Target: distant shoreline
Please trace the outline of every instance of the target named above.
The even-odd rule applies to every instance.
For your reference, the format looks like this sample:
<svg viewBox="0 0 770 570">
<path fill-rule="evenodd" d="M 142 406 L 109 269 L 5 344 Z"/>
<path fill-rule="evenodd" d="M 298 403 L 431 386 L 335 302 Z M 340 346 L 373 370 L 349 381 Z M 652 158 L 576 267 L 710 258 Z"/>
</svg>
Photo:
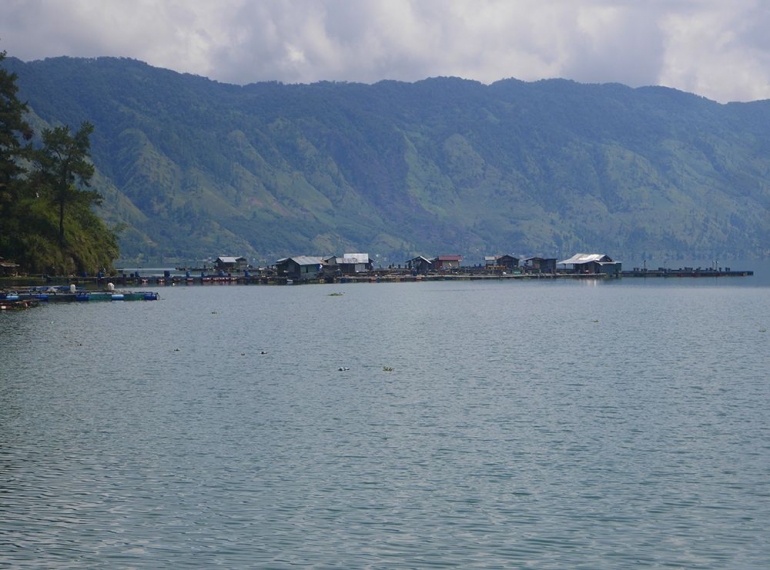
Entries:
<svg viewBox="0 0 770 570">
<path fill-rule="evenodd" d="M 617 274 L 589 273 L 558 271 L 554 273 L 524 272 L 491 272 L 473 268 L 442 272 L 433 272 L 422 274 L 414 274 L 404 270 L 385 269 L 357 274 L 328 277 L 317 276 L 307 279 L 257 272 L 191 276 L 155 270 L 150 274 L 143 274 L 139 271 L 108 276 L 24 276 L 0 278 L 0 290 L 14 287 L 51 286 L 73 284 L 93 289 L 105 288 L 109 283 L 121 287 L 187 285 L 199 286 L 232 284 L 251 285 L 339 284 L 346 283 L 381 283 L 437 281 L 504 280 L 595 280 L 644 279 L 749 277 L 754 275 L 754 270 L 739 270 L 684 267 L 676 269 L 638 269 L 622 271 Z"/>
</svg>

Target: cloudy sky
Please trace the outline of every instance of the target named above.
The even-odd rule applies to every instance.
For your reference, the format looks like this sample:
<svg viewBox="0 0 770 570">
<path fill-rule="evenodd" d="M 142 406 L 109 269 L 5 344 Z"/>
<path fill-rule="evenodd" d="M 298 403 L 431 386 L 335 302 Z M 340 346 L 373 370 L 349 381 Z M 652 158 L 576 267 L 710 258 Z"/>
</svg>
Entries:
<svg viewBox="0 0 770 570">
<path fill-rule="evenodd" d="M 630 86 L 663 85 L 695 93 L 720 102 L 770 99 L 770 1 L 759 0 L 0 0 L 0 50 L 26 61 L 64 55 L 81 57 L 120 56 L 135 58 L 156 66 L 239 84 L 270 80 L 307 83 L 322 80 L 373 82 L 383 79 L 411 81 L 437 76 L 457 76 L 489 83 L 509 76 L 528 81 L 559 76 L 581 82 L 619 82 Z"/>
</svg>

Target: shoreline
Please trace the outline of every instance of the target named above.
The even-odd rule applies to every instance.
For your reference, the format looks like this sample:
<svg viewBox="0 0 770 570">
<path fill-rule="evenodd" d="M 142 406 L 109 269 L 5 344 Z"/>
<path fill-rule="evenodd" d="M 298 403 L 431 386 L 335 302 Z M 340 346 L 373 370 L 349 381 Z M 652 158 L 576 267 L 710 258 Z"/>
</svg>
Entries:
<svg viewBox="0 0 770 570">
<path fill-rule="evenodd" d="M 279 285 L 408 282 L 480 280 L 584 280 L 659 279 L 749 277 L 755 275 L 753 270 L 723 270 L 692 268 L 646 270 L 636 269 L 612 274 L 563 272 L 549 273 L 523 272 L 505 273 L 473 270 L 414 274 L 401 270 L 382 270 L 350 275 L 319 276 L 303 279 L 269 273 L 189 276 L 165 274 L 151 274 L 143 275 L 139 272 L 102 277 L 46 276 L 31 276 L 5 277 L 0 280 L 0 291 L 19 288 L 54 287 L 65 285 L 74 285 L 90 290 L 107 289 L 110 283 L 115 287 L 129 287 L 185 285 L 198 286 L 231 284 L 250 285 Z"/>
</svg>

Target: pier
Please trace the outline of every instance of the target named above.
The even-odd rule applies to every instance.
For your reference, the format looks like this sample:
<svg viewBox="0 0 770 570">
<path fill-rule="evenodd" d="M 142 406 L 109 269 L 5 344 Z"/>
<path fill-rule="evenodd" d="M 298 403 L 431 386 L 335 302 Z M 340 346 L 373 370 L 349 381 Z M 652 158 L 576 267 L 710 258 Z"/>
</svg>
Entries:
<svg viewBox="0 0 770 570">
<path fill-rule="evenodd" d="M 636 268 L 615 273 L 603 273 L 515 271 L 511 272 L 490 271 L 483 267 L 462 267 L 451 270 L 417 273 L 401 268 L 385 268 L 346 275 L 325 275 L 321 273 L 301 279 L 285 275 L 279 275 L 272 269 L 266 269 L 222 275 L 192 275 L 168 271 L 143 273 L 137 271 L 104 277 L 54 277 L 20 278 L 6 294 L 0 289 L 0 301 L 7 294 L 20 295 L 17 299 L 31 299 L 46 302 L 74 302 L 120 300 L 156 300 L 159 296 L 157 292 L 147 291 L 131 291 L 124 288 L 180 286 L 271 285 L 286 285 L 318 283 L 338 284 L 343 283 L 376 283 L 477 280 L 507 280 L 520 281 L 543 280 L 615 280 L 625 278 L 719 278 L 752 276 L 754 272 L 750 270 L 732 270 L 728 268 L 712 268 L 644 269 Z M 74 284 L 76 291 L 70 290 Z M 47 285 L 34 285 L 43 282 Z"/>
<path fill-rule="evenodd" d="M 753 275 L 753 271 L 747 270 L 739 270 L 735 271 L 728 268 L 694 268 L 687 267 L 676 269 L 659 268 L 655 270 L 641 269 L 637 268 L 630 271 L 621 271 L 621 277 L 644 278 L 697 278 L 710 277 L 714 278 L 721 277 L 744 277 Z"/>
</svg>

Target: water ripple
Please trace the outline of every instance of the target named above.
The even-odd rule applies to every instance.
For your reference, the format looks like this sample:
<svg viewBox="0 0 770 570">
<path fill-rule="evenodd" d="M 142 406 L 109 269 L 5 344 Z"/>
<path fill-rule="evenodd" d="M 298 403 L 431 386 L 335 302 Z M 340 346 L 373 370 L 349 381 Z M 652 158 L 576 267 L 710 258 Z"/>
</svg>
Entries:
<svg viewBox="0 0 770 570">
<path fill-rule="evenodd" d="M 428 284 L 348 285 L 343 296 L 330 298 L 326 287 L 169 288 L 159 303 L 53 306 L 3 317 L 0 327 L 4 366 L 0 378 L 0 566 L 67 568 L 117 567 L 412 568 L 616 568 L 620 567 L 763 568 L 770 564 L 770 470 L 769 385 L 765 378 L 768 335 L 756 335 L 756 323 L 770 321 L 765 289 L 614 286 L 588 288 L 572 284 Z"/>
</svg>

